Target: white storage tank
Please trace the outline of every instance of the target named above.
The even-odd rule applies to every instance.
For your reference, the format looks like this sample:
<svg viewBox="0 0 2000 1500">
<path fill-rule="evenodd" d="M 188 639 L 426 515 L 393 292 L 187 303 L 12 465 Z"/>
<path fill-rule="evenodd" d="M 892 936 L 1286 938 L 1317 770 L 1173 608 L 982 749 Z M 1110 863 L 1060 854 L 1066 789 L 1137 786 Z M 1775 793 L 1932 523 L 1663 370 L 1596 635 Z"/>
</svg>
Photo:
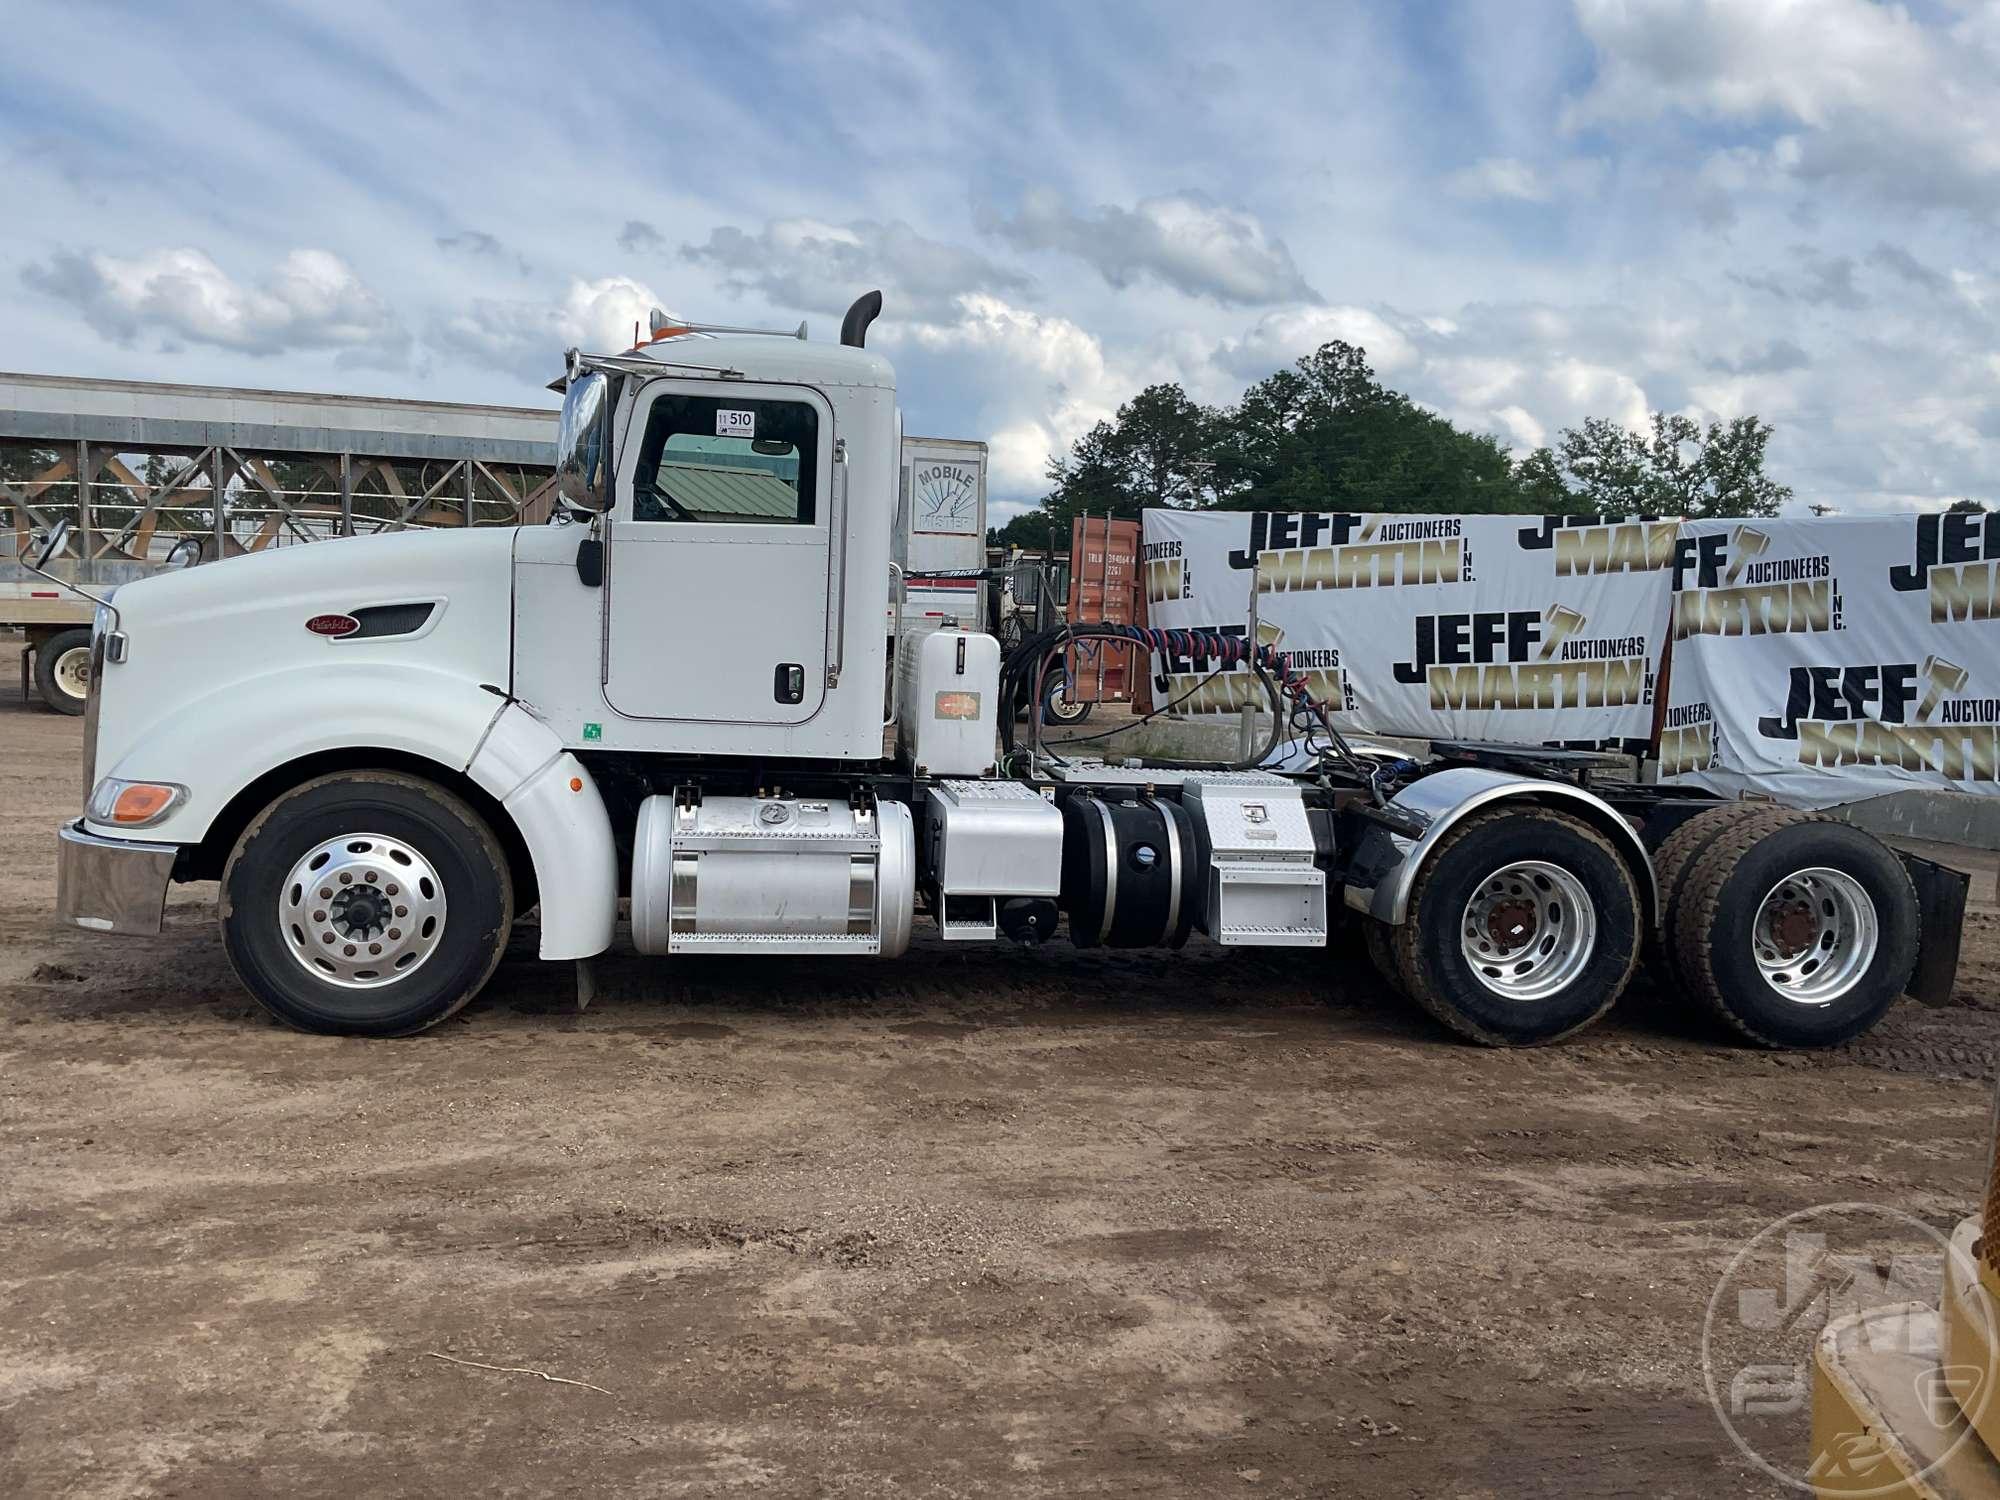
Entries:
<svg viewBox="0 0 2000 1500">
<path fill-rule="evenodd" d="M 943 629 L 919 636 L 904 636 L 899 644 L 897 696 L 898 756 L 920 774 L 942 777 L 974 777 L 988 775 L 995 767 L 998 736 L 1000 645 L 994 637 L 959 629 Z"/>
</svg>

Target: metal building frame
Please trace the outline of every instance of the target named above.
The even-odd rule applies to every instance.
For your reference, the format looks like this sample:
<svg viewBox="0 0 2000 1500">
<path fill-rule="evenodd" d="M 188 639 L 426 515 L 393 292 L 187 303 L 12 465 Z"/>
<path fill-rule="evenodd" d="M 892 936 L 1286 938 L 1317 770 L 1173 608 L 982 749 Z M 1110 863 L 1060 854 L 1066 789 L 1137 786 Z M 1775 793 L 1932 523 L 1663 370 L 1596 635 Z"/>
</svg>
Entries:
<svg viewBox="0 0 2000 1500">
<path fill-rule="evenodd" d="M 18 556 L 32 533 L 67 515 L 77 526 L 67 556 L 79 581 L 119 582 L 160 563 L 165 548 L 187 537 L 201 538 L 203 560 L 323 538 L 427 526 L 531 523 L 546 519 L 551 501 L 556 415 L 552 410 L 0 373 L 0 458 L 15 460 L 0 471 L 1 524 Z M 21 461 L 24 454 L 53 455 L 53 462 Z"/>
</svg>

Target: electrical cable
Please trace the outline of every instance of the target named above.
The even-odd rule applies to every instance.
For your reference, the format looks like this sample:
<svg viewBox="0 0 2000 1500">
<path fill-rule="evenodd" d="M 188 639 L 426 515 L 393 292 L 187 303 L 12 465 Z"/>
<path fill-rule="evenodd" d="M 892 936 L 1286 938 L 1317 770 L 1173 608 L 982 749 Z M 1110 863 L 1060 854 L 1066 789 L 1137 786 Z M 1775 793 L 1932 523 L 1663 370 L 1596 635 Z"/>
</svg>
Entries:
<svg viewBox="0 0 2000 1500">
<path fill-rule="evenodd" d="M 1209 632 L 1096 622 L 1060 626 L 1025 640 L 1002 662 L 1001 703 L 1013 704 L 1028 668 L 1033 667 L 1028 754 L 1030 767 L 1044 757 L 1040 736 L 1042 696 L 1048 665 L 1057 653 L 1082 640 L 1115 641 L 1158 654 L 1209 657 L 1218 663 L 1202 682 L 1233 665 L 1247 665 L 1266 689 L 1272 717 L 1271 733 L 1263 748 L 1252 758 L 1227 762 L 1158 759 L 1153 762 L 1166 769 L 1245 770 L 1258 768 L 1278 749 L 1283 728 L 1291 726 L 1317 761 L 1339 760 L 1379 804 L 1387 801 L 1372 768 L 1355 753 L 1332 722 L 1329 709 L 1312 694 L 1307 677 L 1293 667 L 1290 655 L 1245 637 Z M 1136 721 L 1083 739 L 1095 740 L 1139 726 L 1183 702 L 1204 684 L 1198 683 L 1189 692 Z M 1015 748 L 1012 713 L 1002 714 L 1001 737 L 1005 759 L 1011 760 Z"/>
</svg>

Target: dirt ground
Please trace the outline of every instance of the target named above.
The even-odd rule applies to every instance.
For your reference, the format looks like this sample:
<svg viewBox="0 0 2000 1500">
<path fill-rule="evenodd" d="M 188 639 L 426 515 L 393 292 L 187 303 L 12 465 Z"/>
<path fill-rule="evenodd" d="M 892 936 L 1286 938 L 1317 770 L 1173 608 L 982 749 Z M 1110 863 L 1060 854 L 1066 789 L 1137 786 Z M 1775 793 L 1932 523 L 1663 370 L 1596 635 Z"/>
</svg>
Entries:
<svg viewBox="0 0 2000 1500">
<path fill-rule="evenodd" d="M 1818 1202 L 1868 1198 L 1948 1227 L 1976 1202 L 2000 1016 L 2000 920 L 1986 886 L 1952 1008 L 1899 1007 L 1876 1034 L 1832 1056 L 1774 1056 L 1727 1046 L 1643 981 L 1603 1024 L 1552 1051 L 1497 1053 L 1459 1045 L 1381 987 L 1358 953 L 1027 954 L 924 943 L 905 962 L 610 959 L 598 1004 L 577 1015 L 569 970 L 536 963 L 527 929 L 483 997 L 441 1030 L 406 1042 L 329 1041 L 278 1030 L 238 991 L 213 930 L 212 888 L 177 889 L 162 938 L 99 940 L 53 926 L 53 824 L 77 807 L 80 721 L 0 701 L 0 1189 L 0 1495 L 1040 1495 L 1699 1496 L 1785 1493 L 1737 1457 L 1703 1397 L 1697 1350 L 1704 1307 L 1734 1249 L 1773 1218 Z"/>
</svg>

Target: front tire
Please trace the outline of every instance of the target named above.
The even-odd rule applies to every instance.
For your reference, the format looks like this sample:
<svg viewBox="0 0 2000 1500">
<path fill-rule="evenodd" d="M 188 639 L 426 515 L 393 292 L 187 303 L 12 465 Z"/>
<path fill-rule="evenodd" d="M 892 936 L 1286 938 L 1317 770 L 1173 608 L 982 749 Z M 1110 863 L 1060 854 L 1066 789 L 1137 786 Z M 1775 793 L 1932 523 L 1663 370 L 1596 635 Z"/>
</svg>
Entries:
<svg viewBox="0 0 2000 1500">
<path fill-rule="evenodd" d="M 222 935 L 230 963 L 248 990 L 274 1017 L 300 1030 L 336 1035 L 397 1036 L 418 1032 L 447 1018 L 477 994 L 499 963 L 514 916 L 513 888 L 505 853 L 490 827 L 461 799 L 418 777 L 387 771 L 355 771 L 320 777 L 279 797 L 245 829 L 223 872 L 220 908 Z"/>
<path fill-rule="evenodd" d="M 35 652 L 35 673 L 38 692 L 48 707 L 64 715 L 79 716 L 85 712 L 90 688 L 91 637 L 88 629 L 77 628 L 63 631 L 47 639 Z"/>
<path fill-rule="evenodd" d="M 1418 876 L 1405 922 L 1393 930 L 1393 950 L 1404 990 L 1444 1025 L 1470 1040 L 1491 1046 L 1539 1046 L 1559 1040 L 1594 1022 L 1616 1001 L 1636 968 L 1641 938 L 1641 904 L 1632 872 L 1616 849 L 1598 832 L 1572 816 L 1533 806 L 1473 814 L 1446 834 Z"/>
</svg>

